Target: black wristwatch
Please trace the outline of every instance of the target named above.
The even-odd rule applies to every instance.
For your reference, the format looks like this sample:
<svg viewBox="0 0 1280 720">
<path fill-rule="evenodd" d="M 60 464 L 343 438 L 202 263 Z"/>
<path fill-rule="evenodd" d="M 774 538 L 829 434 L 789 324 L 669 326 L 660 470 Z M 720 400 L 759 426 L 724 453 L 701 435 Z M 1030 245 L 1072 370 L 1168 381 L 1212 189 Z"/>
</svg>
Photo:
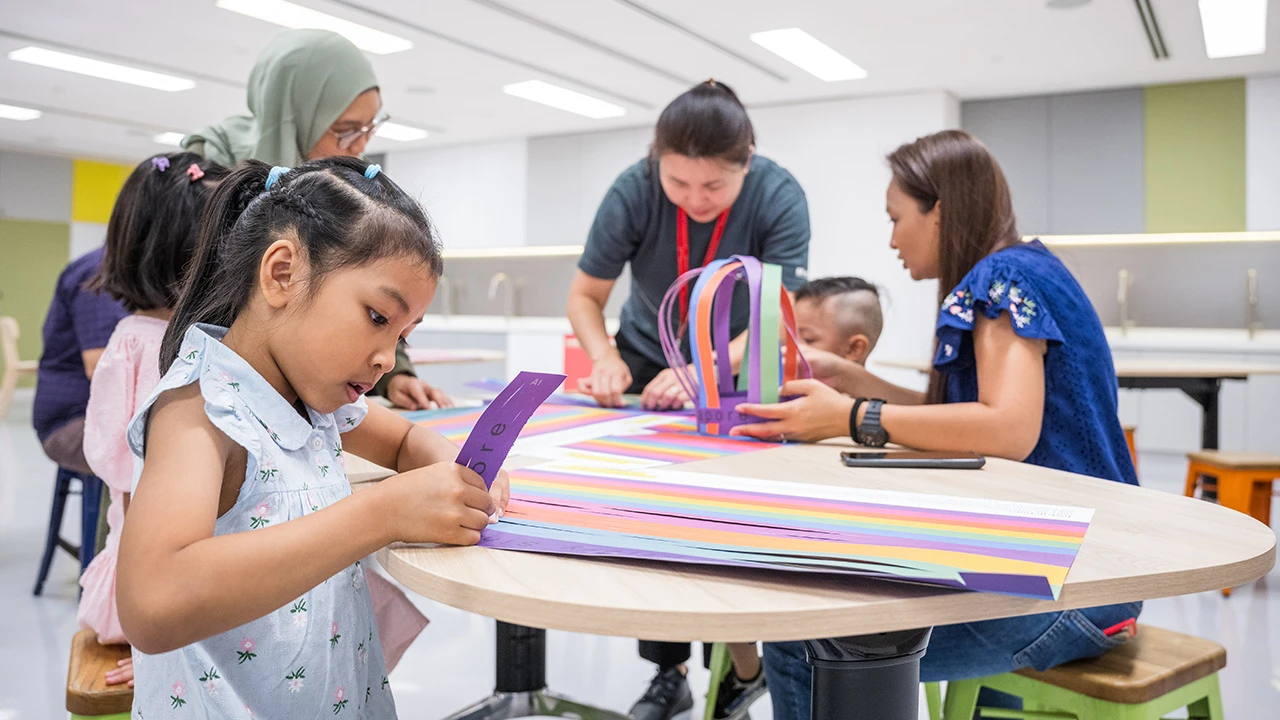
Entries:
<svg viewBox="0 0 1280 720">
<path fill-rule="evenodd" d="M 855 439 L 859 444 L 872 447 L 882 447 L 890 440 L 887 432 L 880 424 L 881 407 L 886 403 L 881 399 L 867 399 L 866 404 L 866 410 L 862 420 L 857 429 L 857 435 Z"/>
</svg>

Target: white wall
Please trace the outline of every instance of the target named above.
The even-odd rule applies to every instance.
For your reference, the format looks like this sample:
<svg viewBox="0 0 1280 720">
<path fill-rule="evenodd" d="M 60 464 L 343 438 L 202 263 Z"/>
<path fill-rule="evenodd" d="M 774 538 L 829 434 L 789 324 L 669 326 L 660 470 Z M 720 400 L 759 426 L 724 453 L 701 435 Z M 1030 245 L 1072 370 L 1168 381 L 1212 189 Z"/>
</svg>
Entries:
<svg viewBox="0 0 1280 720">
<path fill-rule="evenodd" d="M 489 143 L 453 146 L 417 151 L 386 153 L 386 170 L 404 189 L 423 203 L 436 226 L 446 248 L 501 247 L 526 245 L 526 194 L 528 157 L 526 140 L 519 139 Z"/>
<path fill-rule="evenodd" d="M 528 165 L 528 244 L 533 245 L 583 244 L 600 203 L 609 187 L 622 171 L 646 155 L 652 138 L 652 129 L 648 126 L 604 132 L 542 137 L 529 140 Z"/>
<path fill-rule="evenodd" d="M 70 226 L 70 258 L 75 259 L 105 244 L 107 225 L 102 223 L 72 222 Z"/>
<path fill-rule="evenodd" d="M 1277 120 L 1280 116 L 1280 76 L 1247 78 L 1246 103 L 1246 206 L 1248 230 L 1280 230 L 1280 172 L 1280 134 L 1277 130 Z"/>
</svg>

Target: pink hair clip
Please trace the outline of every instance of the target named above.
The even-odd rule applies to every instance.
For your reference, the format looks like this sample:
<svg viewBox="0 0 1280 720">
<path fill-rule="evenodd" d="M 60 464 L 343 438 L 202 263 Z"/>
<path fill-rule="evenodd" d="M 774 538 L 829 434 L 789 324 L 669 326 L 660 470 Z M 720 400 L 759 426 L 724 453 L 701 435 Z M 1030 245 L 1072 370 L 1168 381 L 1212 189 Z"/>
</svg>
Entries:
<svg viewBox="0 0 1280 720">
<path fill-rule="evenodd" d="M 188 168 L 186 172 L 191 182 L 195 182 L 201 180 L 205 174 L 204 172 L 197 163 L 192 163 Z"/>
</svg>

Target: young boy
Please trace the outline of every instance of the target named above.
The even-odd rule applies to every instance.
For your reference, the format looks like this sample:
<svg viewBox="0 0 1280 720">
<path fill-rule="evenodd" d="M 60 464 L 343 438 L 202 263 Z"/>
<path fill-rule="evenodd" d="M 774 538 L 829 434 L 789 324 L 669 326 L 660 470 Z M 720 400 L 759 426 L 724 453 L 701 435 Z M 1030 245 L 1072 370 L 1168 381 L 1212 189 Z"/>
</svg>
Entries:
<svg viewBox="0 0 1280 720">
<path fill-rule="evenodd" d="M 879 338 L 883 325 L 883 318 L 878 291 L 874 285 L 858 277 L 831 277 L 809 281 L 795 292 L 795 305 L 797 332 L 801 341 L 815 348 L 836 354 L 858 364 L 864 364 Z"/>
</svg>

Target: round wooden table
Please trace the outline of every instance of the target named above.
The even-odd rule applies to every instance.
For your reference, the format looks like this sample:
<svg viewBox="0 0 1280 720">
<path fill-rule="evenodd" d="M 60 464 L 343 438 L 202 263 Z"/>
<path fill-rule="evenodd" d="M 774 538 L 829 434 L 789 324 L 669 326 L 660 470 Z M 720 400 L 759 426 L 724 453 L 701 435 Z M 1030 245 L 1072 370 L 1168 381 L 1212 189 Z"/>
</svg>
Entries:
<svg viewBox="0 0 1280 720">
<path fill-rule="evenodd" d="M 933 626 L 1172 596 L 1241 585 L 1263 576 L 1274 566 L 1276 534 L 1247 515 L 1188 497 L 992 458 L 982 470 L 847 469 L 838 460 L 846 442 L 790 446 L 681 465 L 683 470 L 756 478 L 1095 508 L 1092 523 L 1058 600 L 1047 601 L 862 578 L 674 565 L 655 562 L 583 559 L 468 547 L 391 546 L 377 555 L 388 572 L 406 586 L 434 600 L 511 624 L 586 633 L 674 641 L 776 641 L 839 638 L 809 643 L 816 693 L 821 685 L 826 701 L 814 708 L 814 718 L 917 718 L 918 664 Z M 355 459 L 347 466 L 354 483 L 385 474 Z M 859 682 L 873 668 L 874 683 Z M 507 467 L 529 463 L 526 458 L 515 458 Z"/>
</svg>

